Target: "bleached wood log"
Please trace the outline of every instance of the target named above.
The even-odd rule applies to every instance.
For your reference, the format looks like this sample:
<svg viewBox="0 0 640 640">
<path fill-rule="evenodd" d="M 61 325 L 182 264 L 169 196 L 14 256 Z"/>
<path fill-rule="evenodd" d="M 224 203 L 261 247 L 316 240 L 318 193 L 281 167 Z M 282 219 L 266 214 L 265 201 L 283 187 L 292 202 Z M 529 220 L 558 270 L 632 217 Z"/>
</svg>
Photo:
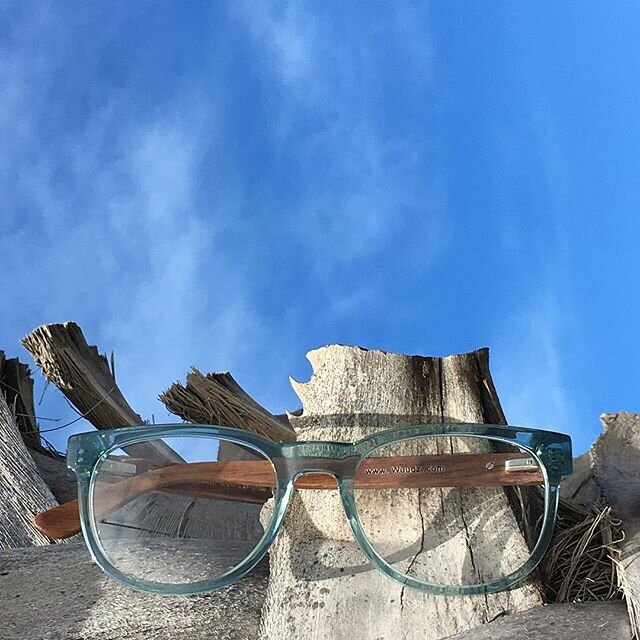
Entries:
<svg viewBox="0 0 640 640">
<path fill-rule="evenodd" d="M 56 506 L 57 502 L 39 475 L 35 464 L 24 444 L 4 396 L 0 393 L 0 549 L 4 549 L 36 545 L 49 545 L 49 540 L 36 529 L 32 522 L 33 517 L 40 512 Z"/>
<path fill-rule="evenodd" d="M 83 544 L 73 544 L 0 552 L 0 637 L 4 640 L 143 640 L 257 640 L 260 614 L 267 580 L 264 571 L 256 570 L 251 576 L 232 586 L 206 595 L 186 597 L 158 596 L 132 591 L 107 578 L 93 562 Z"/>
<path fill-rule="evenodd" d="M 271 552 L 271 574 L 263 616 L 262 634 L 269 640 L 338 640 L 392 638 L 435 640 L 481 624 L 505 613 L 527 609 L 541 604 L 541 595 L 534 584 L 490 596 L 451 597 L 433 596 L 400 585 L 363 563 L 363 558 L 354 543 L 336 492 L 307 491 L 296 494 L 282 530 Z M 310 383 L 291 382 L 303 403 L 303 414 L 289 418 L 300 439 L 352 441 L 384 428 L 422 422 L 462 421 L 500 423 L 506 422 L 489 373 L 487 350 L 441 358 L 407 356 L 340 346 L 329 346 L 307 354 L 314 371 Z M 410 532 L 423 536 L 443 509 L 443 519 L 464 531 L 465 521 L 475 522 L 472 506 L 438 497 L 434 500 L 421 498 L 422 532 Z M 525 552 L 525 545 L 514 518 L 505 517 L 492 540 L 497 554 Z M 460 540 L 458 549 L 453 545 L 446 561 L 454 568 L 467 556 L 466 541 Z M 379 526 L 388 529 L 390 536 L 401 536 L 396 520 L 380 521 Z M 493 507 L 498 512 L 511 513 L 504 495 Z M 383 514 L 385 505 L 377 505 Z"/>
<path fill-rule="evenodd" d="M 28 350 L 46 378 L 57 386 L 82 415 L 96 428 L 101 429 L 143 424 L 143 419 L 128 404 L 117 384 L 106 357 L 98 352 L 97 347 L 88 345 L 80 327 L 74 321 L 61 324 L 50 324 L 39 326 L 22 340 L 22 344 Z M 127 446 L 127 452 L 163 462 L 182 462 L 182 458 L 162 442 L 157 442 Z"/>
<path fill-rule="evenodd" d="M 625 538 L 620 544 L 619 574 L 631 621 L 636 634 L 640 637 L 640 415 L 626 412 L 620 412 L 613 414 L 604 414 L 600 417 L 606 431 L 598 438 L 591 451 L 595 478 L 605 497 L 614 510 L 615 514 L 622 518 Z"/>
<path fill-rule="evenodd" d="M 447 640 L 632 640 L 631 628 L 622 602 L 618 601 L 560 604 L 539 607 L 523 612 L 501 618 L 491 623 L 470 631 L 452 636 Z"/>
</svg>

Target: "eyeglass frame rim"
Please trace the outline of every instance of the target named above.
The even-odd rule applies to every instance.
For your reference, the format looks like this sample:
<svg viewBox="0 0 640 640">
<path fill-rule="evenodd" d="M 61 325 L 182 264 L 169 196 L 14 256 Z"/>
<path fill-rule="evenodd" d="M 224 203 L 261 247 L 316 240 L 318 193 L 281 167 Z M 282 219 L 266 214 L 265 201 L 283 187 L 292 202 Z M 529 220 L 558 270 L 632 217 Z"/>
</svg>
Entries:
<svg viewBox="0 0 640 640">
<path fill-rule="evenodd" d="M 400 573 L 379 554 L 368 539 L 358 515 L 352 478 L 340 477 L 330 471 L 325 471 L 335 477 L 345 513 L 356 542 L 364 554 L 378 570 L 403 585 L 434 595 L 464 595 L 489 594 L 512 589 L 522 583 L 539 564 L 547 550 L 553 534 L 559 500 L 559 486 L 561 479 L 572 473 L 571 437 L 563 433 L 521 426 L 468 423 L 425 423 L 379 431 L 355 442 L 309 441 L 276 442 L 258 434 L 240 429 L 215 425 L 184 423 L 131 426 L 76 434 L 68 439 L 67 465 L 77 476 L 80 522 L 85 542 L 95 562 L 109 577 L 133 589 L 164 595 L 188 595 L 212 591 L 233 584 L 248 575 L 265 556 L 280 530 L 294 493 L 294 482 L 300 476 L 315 469 L 287 469 L 286 459 L 314 458 L 335 459 L 358 458 L 355 470 L 367 456 L 380 447 L 404 440 L 421 437 L 474 436 L 518 446 L 537 460 L 544 479 L 544 501 L 543 520 L 537 542 L 527 562 L 515 571 L 500 579 L 476 585 L 440 585 L 418 580 Z M 96 529 L 92 497 L 99 464 L 116 449 L 154 439 L 180 436 L 218 438 L 253 449 L 270 461 L 274 468 L 276 483 L 272 516 L 261 539 L 243 561 L 216 579 L 184 584 L 174 584 L 145 581 L 123 573 L 110 562 L 102 546 Z M 273 464 L 278 459 L 284 459 L 286 464 Z"/>
</svg>

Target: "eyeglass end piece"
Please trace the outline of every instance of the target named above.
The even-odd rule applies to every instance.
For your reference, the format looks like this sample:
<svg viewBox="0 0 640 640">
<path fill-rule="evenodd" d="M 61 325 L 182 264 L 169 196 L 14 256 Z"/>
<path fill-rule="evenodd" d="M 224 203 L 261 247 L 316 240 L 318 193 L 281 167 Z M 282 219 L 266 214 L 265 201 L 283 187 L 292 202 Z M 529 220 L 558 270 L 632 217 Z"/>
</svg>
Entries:
<svg viewBox="0 0 640 640">
<path fill-rule="evenodd" d="M 538 466 L 536 462 L 533 458 L 516 458 L 518 459 L 506 460 L 505 463 L 505 471 L 538 471 Z"/>
</svg>

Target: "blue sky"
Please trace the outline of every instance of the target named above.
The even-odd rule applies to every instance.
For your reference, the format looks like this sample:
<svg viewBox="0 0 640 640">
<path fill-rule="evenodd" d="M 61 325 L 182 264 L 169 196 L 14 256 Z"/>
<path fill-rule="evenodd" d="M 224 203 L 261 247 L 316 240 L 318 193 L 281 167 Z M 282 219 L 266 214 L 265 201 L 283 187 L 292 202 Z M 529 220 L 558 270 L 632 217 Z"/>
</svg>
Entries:
<svg viewBox="0 0 640 640">
<path fill-rule="evenodd" d="M 0 348 L 29 361 L 18 340 L 38 324 L 75 319 L 91 341 L 116 354 L 118 381 L 133 407 L 146 418 L 168 419 L 155 396 L 194 365 L 204 371 L 230 370 L 249 392 L 276 413 L 299 406 L 287 376 L 307 381 L 311 370 L 303 354 L 327 343 L 342 343 L 406 353 L 441 355 L 490 346 L 493 376 L 510 422 L 569 431 L 579 452 L 600 432 L 599 413 L 639 409 L 638 281 L 640 105 L 640 5 L 635 2 L 442 2 L 418 4 L 403 2 L 188 2 L 20 2 L 0 4 L 0 167 L 2 243 Z M 38 410 L 44 416 L 73 419 L 73 412 L 50 390 Z M 50 436 L 59 447 L 78 425 Z"/>
</svg>

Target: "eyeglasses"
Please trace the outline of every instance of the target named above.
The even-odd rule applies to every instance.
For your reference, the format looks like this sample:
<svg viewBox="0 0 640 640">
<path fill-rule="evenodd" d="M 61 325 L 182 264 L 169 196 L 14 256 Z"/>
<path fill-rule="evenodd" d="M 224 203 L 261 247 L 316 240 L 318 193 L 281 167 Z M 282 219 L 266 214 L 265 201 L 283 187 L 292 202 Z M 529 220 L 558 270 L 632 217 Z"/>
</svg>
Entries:
<svg viewBox="0 0 640 640">
<path fill-rule="evenodd" d="M 325 490 L 337 488 L 355 541 L 371 563 L 388 576 L 409 587 L 436 594 L 494 593 L 520 584 L 540 562 L 551 540 L 558 506 L 560 480 L 572 472 L 571 440 L 564 434 L 521 427 L 455 423 L 417 425 L 380 432 L 354 443 L 297 441 L 282 444 L 243 430 L 207 425 L 176 424 L 139 426 L 73 435 L 69 441 L 67 462 L 78 478 L 79 499 L 42 513 L 35 519 L 39 529 L 51 538 L 65 538 L 82 531 L 91 555 L 107 575 L 131 587 L 156 593 L 190 594 L 218 589 L 240 579 L 261 563 L 279 531 L 295 490 Z M 504 550 L 496 547 L 497 532 L 513 532 Z"/>
</svg>

